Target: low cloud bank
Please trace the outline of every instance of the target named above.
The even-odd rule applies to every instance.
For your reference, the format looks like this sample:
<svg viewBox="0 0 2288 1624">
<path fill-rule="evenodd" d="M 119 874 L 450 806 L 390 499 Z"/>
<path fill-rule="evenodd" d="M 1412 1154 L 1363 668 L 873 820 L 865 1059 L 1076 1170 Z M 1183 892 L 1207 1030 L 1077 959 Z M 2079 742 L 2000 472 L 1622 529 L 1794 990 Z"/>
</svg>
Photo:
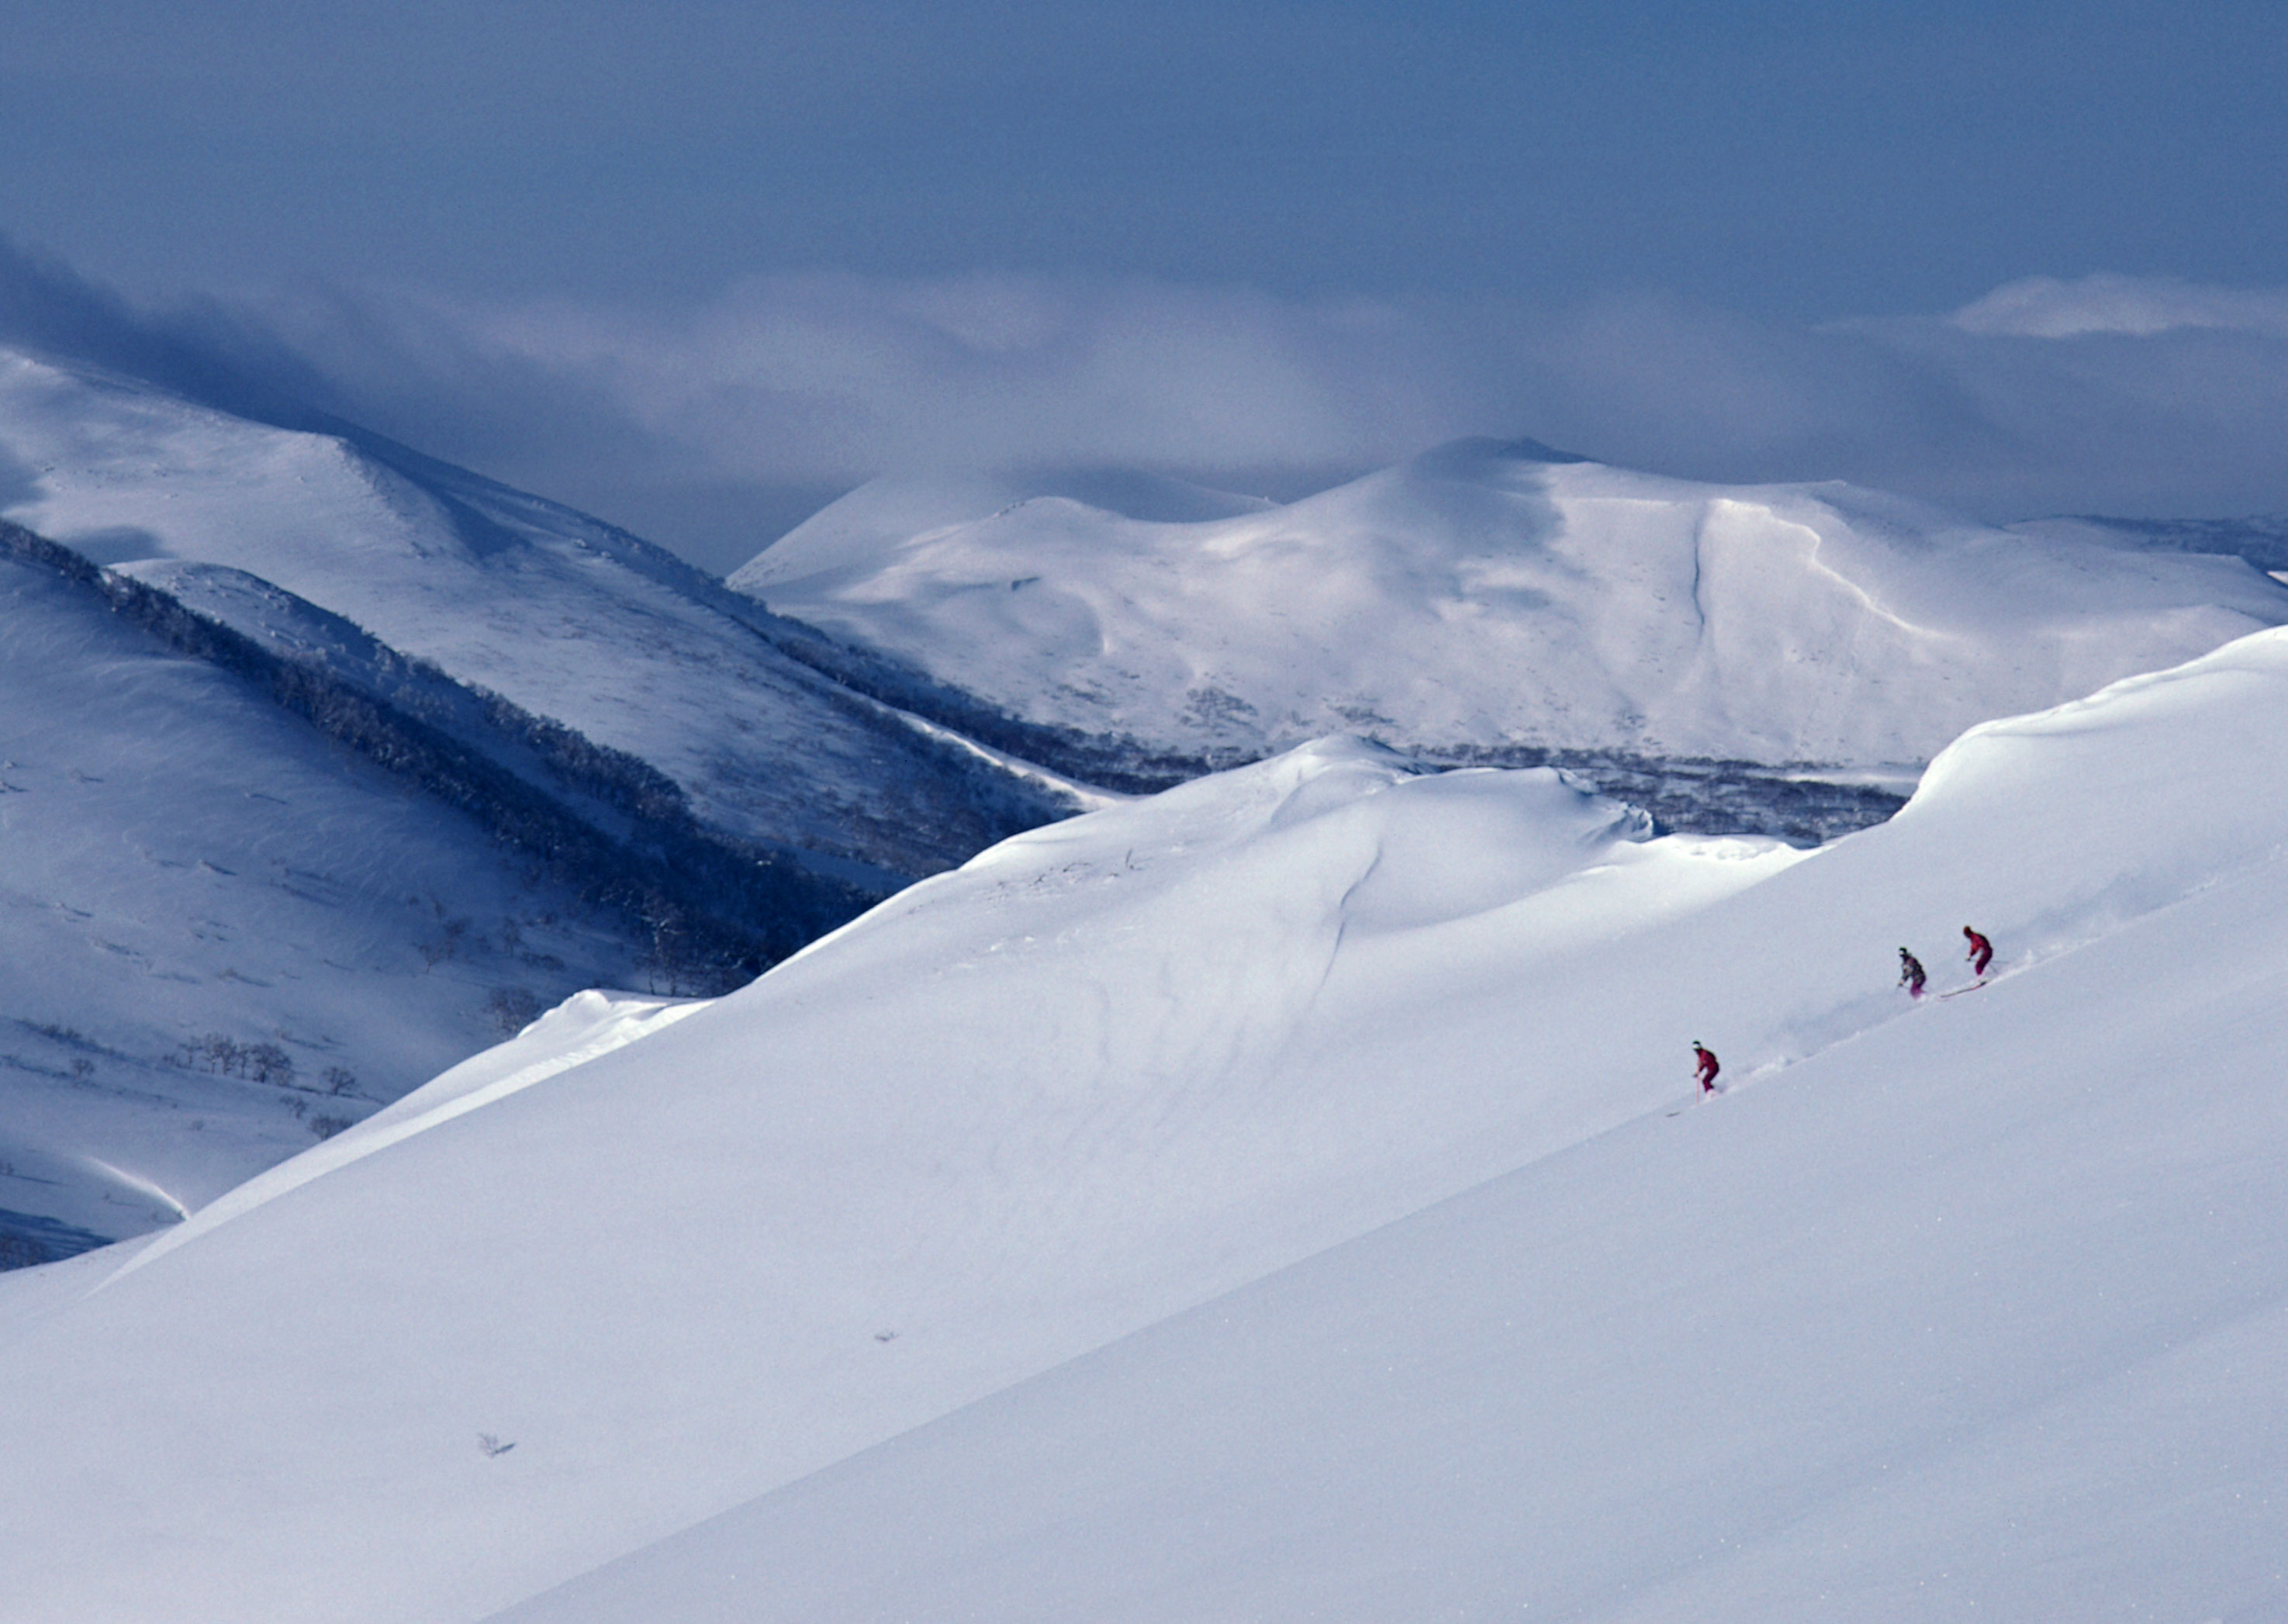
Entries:
<svg viewBox="0 0 2288 1624">
<path fill-rule="evenodd" d="M 1976 334 L 2052 338 L 2113 335 L 2141 337 L 2185 329 L 2206 329 L 2288 337 L 2288 289 L 2227 289 L 2161 277 L 2134 277 L 2101 273 L 2070 281 L 2046 277 L 2028 278 L 2005 285 L 1955 313 L 1950 321 L 1961 330 Z"/>
<path fill-rule="evenodd" d="M 2068 511 L 2184 516 L 2288 511 L 2288 293 L 2110 275 L 2015 281 L 1952 313 L 1791 327 L 1654 294 L 1618 295 L 1565 308 L 1403 298 L 1283 298 L 1245 289 L 987 275 L 920 281 L 828 274 L 752 280 L 675 311 L 552 303 L 472 305 L 394 289 L 336 289 L 155 311 L 139 309 L 55 264 L 0 246 L 0 337 L 85 357 L 275 421 L 314 407 L 624 523 L 726 570 L 841 489 L 887 468 L 1072 463 L 1138 465 L 1284 497 L 1463 433 L 1520 434 L 1654 471 L 1730 480 L 1848 478 L 2003 519 Z"/>
</svg>

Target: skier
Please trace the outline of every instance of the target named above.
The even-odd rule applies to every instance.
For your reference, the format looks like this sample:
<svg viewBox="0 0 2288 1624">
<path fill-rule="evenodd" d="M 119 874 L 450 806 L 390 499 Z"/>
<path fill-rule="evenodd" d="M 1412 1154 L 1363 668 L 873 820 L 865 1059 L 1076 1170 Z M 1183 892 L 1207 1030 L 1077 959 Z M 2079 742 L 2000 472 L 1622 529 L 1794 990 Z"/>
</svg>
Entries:
<svg viewBox="0 0 2288 1624">
<path fill-rule="evenodd" d="M 1987 937 L 1966 924 L 1962 931 L 1969 944 L 1967 955 L 1976 978 L 1982 982 L 1993 954 L 1992 945 Z"/>
<path fill-rule="evenodd" d="M 1912 998 L 1919 999 L 1923 995 L 1927 976 L 1923 966 L 1907 948 L 1903 947 L 1899 949 L 1901 966 L 1900 985 L 1905 986 Z"/>
<path fill-rule="evenodd" d="M 1696 1040 L 1691 1044 L 1696 1058 L 1696 1077 L 1704 1095 L 1715 1092 L 1715 1080 L 1721 1068 L 1715 1054 Z"/>
</svg>

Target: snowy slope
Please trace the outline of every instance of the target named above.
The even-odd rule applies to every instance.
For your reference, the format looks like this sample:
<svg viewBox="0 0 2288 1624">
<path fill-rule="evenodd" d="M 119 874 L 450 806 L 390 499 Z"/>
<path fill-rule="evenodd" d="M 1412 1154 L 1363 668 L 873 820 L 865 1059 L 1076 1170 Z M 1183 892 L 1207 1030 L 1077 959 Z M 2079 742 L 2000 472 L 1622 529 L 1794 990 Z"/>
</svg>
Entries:
<svg viewBox="0 0 2288 1624">
<path fill-rule="evenodd" d="M 708 826 L 738 840 L 821 853 L 874 882 L 940 868 L 1000 836 L 1067 810 L 1052 796 L 922 733 L 787 658 L 755 630 L 749 606 L 665 554 L 595 520 L 378 441 L 272 428 L 188 403 L 143 386 L 0 350 L 0 514 L 107 564 L 155 578 L 167 559 L 232 567 L 340 615 L 390 646 L 653 764 L 679 785 Z"/>
<path fill-rule="evenodd" d="M 1754 842 L 1665 838 L 1545 772 L 1418 777 L 1388 755 L 1339 741 L 1018 838 L 906 893 L 740 992 L 574 1069 L 538 1076 L 531 1049 L 343 1136 L 131 1255 L 0 1281 L 0 1453 L 40 1467 L 0 1483 L 0 1551 L 22 1619 L 478 1618 L 727 1511 L 727 1520 L 539 1603 L 532 1618 L 1103 1616 L 1487 1615 L 1537 1595 L 1568 1617 L 1822 1616 L 1788 1584 L 1845 1585 L 1835 1616 L 1927 1617 L 1933 1573 L 2027 1616 L 2075 1616 L 2091 1571 L 2228 1617 L 2271 1595 L 2288 1471 L 2249 1398 L 2276 1377 L 2288 1122 L 2276 1085 L 2288 847 L 2288 631 L 2045 715 L 1982 727 L 1942 757 L 1898 820 L 1808 854 Z M 2006 978 L 1968 998 L 1913 1008 L 1888 986 L 1901 941 L 1945 973 L 1966 915 L 2002 944 Z M 1677 1118 L 1693 1036 L 1723 1053 L 1736 1095 Z"/>
<path fill-rule="evenodd" d="M 98 592 L 0 551 L 0 1240 L 52 1252 L 163 1224 L 426 1078 L 578 986 L 633 973 L 630 933 L 504 851 L 479 823 L 346 754 L 238 677 L 179 654 L 113 613 Z M 253 1066 L 203 1040 L 214 1035 L 277 1052 Z"/>
<path fill-rule="evenodd" d="M 2059 702 L 2129 673 L 2165 667 L 2288 615 L 2288 590 L 2237 563 L 1994 532 L 1900 499 L 1842 485 L 1720 487 L 1634 473 L 1518 444 L 1459 442 L 1285 507 L 1178 521 L 1166 512 L 1113 511 L 1053 485 L 998 511 L 981 511 L 982 492 L 945 481 L 880 481 L 829 507 L 734 574 L 729 584 L 836 637 L 888 655 L 1037 724 L 1204 759 L 1245 758 L 1331 730 L 1365 729 L 1403 748 L 1452 756 L 1523 747 L 1778 763 L 1919 764 L 1974 722 Z"/>
<path fill-rule="evenodd" d="M 2275 963 L 2220 977 L 2213 947 L 2272 940 L 2288 889 L 2274 880 L 2244 895 L 2214 891 L 1939 1017 L 1899 1023 L 1706 1111 L 1633 1124 L 1230 1295 L 845 1462 L 501 1616 L 502 1624 L 760 1624 L 766 1620 L 894 1620 L 1555 1619 L 1641 1621 L 2278 1620 L 2288 1608 L 2288 1119 L 2276 1075 L 2285 978 Z"/>
</svg>

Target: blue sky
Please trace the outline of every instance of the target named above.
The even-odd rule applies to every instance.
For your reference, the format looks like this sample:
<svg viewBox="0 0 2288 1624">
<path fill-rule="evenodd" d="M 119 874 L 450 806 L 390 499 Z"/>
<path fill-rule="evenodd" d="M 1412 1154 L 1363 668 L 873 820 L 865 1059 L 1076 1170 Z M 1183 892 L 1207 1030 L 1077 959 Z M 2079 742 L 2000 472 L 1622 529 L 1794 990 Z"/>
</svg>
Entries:
<svg viewBox="0 0 2288 1624">
<path fill-rule="evenodd" d="M 2201 396 L 2266 432 L 2284 426 L 2270 295 L 2288 281 L 2288 25 L 2278 4 L 137 4 L 15 0 L 0 38 L 0 229 L 36 260 L 179 329 L 219 310 L 309 363 L 334 406 L 447 455 L 719 551 L 874 467 L 918 460 L 1107 457 L 1294 485 L 1463 430 L 1579 439 L 1592 453 L 1724 478 L 1853 476 L 2002 515 L 2057 505 L 2177 510 L 2288 506 L 2284 476 L 2218 448 Z M 2060 334 L 1951 320 L 1998 289 L 2035 278 L 2085 312 L 2092 287 L 2209 317 Z M 2059 414 L 2099 432 L 2077 463 Z M 695 355 L 707 389 L 674 398 Z"/>
</svg>

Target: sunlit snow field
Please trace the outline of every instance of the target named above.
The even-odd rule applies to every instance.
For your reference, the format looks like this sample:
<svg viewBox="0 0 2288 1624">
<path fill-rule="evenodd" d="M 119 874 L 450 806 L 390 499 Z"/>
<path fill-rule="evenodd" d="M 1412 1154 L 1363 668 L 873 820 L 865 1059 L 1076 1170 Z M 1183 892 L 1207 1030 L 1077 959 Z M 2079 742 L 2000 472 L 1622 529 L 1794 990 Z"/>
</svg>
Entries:
<svg viewBox="0 0 2288 1624">
<path fill-rule="evenodd" d="M 159 1242 L 0 1279 L 0 1450 L 44 1467 L 0 1486 L 0 1552 L 24 1619 L 517 1618 L 2263 1618 L 2282 1604 L 2288 1455 L 2279 1437 L 2288 1117 L 2277 1084 L 2288 832 L 2288 633 L 2269 633 L 2045 714 L 1982 725 L 1940 757 L 1897 820 L 1808 853 L 1764 842 L 1666 837 L 1546 772 L 1421 776 L 1387 752 L 1339 740 L 1004 843 L 711 1006 L 569 1009 L 505 1056 L 334 1140 Z M 1955 991 L 1966 923 L 2001 948 L 1990 986 L 1916 1005 L 1891 985 L 1902 943 Z M 1688 1042 L 1722 1055 L 1728 1094 L 1694 1100 Z M 634 1040 L 552 1074 L 545 1051 Z"/>
</svg>

